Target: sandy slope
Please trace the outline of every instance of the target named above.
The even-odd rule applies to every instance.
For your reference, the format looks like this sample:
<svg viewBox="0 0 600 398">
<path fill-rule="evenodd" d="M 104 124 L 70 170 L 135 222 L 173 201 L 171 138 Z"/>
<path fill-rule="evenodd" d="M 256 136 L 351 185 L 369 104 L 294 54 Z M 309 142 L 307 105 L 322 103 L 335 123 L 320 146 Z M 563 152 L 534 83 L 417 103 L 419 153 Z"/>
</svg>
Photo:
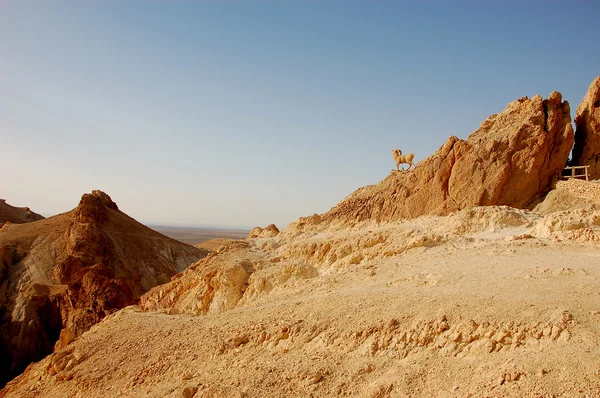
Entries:
<svg viewBox="0 0 600 398">
<path fill-rule="evenodd" d="M 352 226 L 292 225 L 277 237 L 251 240 L 247 245 L 236 243 L 190 267 L 169 284 L 156 287 L 142 298 L 144 309 L 132 306 L 106 318 L 74 343 L 34 365 L 0 392 L 0 396 L 14 397 L 213 396 L 318 396 L 405 397 L 600 396 L 600 211 L 589 208 L 557 213 L 547 204 L 543 215 L 502 207 L 476 208 L 445 217 L 423 217 L 416 220 L 377 224 L 358 223 Z M 239 284 L 240 266 L 248 275 Z"/>
</svg>

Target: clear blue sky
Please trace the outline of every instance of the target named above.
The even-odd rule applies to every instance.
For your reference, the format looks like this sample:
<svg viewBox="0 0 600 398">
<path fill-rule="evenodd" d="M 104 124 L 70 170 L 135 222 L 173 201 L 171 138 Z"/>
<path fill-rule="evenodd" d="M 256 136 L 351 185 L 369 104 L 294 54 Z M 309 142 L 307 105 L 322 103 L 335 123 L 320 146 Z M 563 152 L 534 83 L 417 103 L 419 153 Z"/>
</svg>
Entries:
<svg viewBox="0 0 600 398">
<path fill-rule="evenodd" d="M 451 134 L 465 139 L 489 114 L 498 113 L 513 99 L 560 91 L 575 110 L 593 79 L 600 74 L 600 45 L 598 39 L 600 2 L 590 1 L 268 1 L 29 1 L 1 1 L 0 6 L 0 196 L 13 205 L 27 206 L 47 216 L 75 208 L 82 193 L 100 188 L 112 196 L 121 209 L 142 222 L 181 225 L 262 226 L 272 222 L 281 227 L 301 216 L 325 212 L 358 187 L 380 182 L 394 167 L 390 149 L 398 147 L 419 161 L 435 152 Z"/>
</svg>

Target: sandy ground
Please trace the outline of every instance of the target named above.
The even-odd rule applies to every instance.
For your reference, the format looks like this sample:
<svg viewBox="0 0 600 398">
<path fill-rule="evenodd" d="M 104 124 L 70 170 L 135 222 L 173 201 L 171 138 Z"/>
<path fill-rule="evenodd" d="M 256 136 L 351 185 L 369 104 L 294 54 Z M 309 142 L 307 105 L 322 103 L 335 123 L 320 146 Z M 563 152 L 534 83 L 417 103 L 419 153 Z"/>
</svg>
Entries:
<svg viewBox="0 0 600 398">
<path fill-rule="evenodd" d="M 252 261 L 255 268 L 233 310 L 212 305 L 206 315 L 190 316 L 190 296 L 205 300 L 199 284 L 183 284 L 203 267 L 187 269 L 173 285 L 188 301 L 170 301 L 170 307 L 147 312 L 131 306 L 103 320 L 71 345 L 36 364 L 0 392 L 1 397 L 268 397 L 347 396 L 370 397 L 600 397 L 600 213 L 596 210 L 580 210 L 544 215 L 504 208 L 466 210 L 449 217 L 428 217 L 396 223 L 335 226 L 290 227 L 275 238 L 249 240 L 250 246 L 214 255 L 206 264 Z M 298 273 L 296 267 L 314 267 L 316 274 Z M 292 269 L 284 279 L 277 271 Z M 159 289 L 149 295 L 171 294 Z"/>
</svg>

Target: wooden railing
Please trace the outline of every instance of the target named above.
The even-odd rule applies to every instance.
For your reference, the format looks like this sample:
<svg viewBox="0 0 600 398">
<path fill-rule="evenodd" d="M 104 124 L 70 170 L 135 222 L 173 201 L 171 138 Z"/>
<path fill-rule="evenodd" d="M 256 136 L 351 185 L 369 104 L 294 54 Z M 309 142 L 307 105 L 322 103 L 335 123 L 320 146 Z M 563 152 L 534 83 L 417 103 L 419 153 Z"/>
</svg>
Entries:
<svg viewBox="0 0 600 398">
<path fill-rule="evenodd" d="M 589 176 L 588 171 L 589 165 L 585 165 L 583 166 L 571 166 L 564 168 L 562 174 L 560 178 L 562 180 L 567 180 L 573 178 L 581 178 L 585 177 L 585 181 L 589 181 Z M 576 173 L 580 172 L 580 174 Z"/>
</svg>

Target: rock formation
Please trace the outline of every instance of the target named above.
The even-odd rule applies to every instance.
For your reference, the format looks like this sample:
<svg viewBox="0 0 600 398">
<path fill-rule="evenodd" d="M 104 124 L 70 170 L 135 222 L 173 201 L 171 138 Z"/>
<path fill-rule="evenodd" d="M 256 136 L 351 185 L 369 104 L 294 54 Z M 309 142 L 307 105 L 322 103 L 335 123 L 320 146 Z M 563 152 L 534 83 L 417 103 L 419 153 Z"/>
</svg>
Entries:
<svg viewBox="0 0 600 398">
<path fill-rule="evenodd" d="M 465 141 L 451 136 L 436 153 L 419 163 L 413 172 L 393 172 L 379 184 L 358 189 L 323 216 L 324 221 L 340 220 L 344 222 L 367 220 L 387 221 L 424 215 L 443 215 L 465 208 L 481 205 L 506 205 L 518 208 L 528 207 L 549 191 L 552 178 L 558 175 L 565 166 L 574 140 L 569 105 L 558 92 L 553 92 L 545 101 L 538 95 L 532 98 L 523 97 L 509 104 L 503 112 L 490 116 Z"/>
<path fill-rule="evenodd" d="M 29 207 L 15 207 L 10 205 L 6 203 L 5 199 L 0 199 L 0 228 L 7 222 L 19 224 L 24 223 L 30 222 L 38 220 L 45 218 L 38 214 L 31 211 Z"/>
<path fill-rule="evenodd" d="M 171 282 L 156 287 L 143 295 L 140 301 L 140 306 L 146 310 L 168 309 L 170 313 L 186 313 L 196 315 L 221 312 L 235 308 L 247 287 L 249 277 L 255 270 L 255 266 L 259 267 L 257 261 L 247 261 L 250 245 L 244 241 L 234 241 L 223 246 L 219 249 L 219 253 L 211 253 L 205 258 L 187 268 L 184 272 L 175 276 Z"/>
<path fill-rule="evenodd" d="M 276 236 L 280 232 L 278 228 L 273 224 L 269 224 L 260 234 L 259 237 L 271 237 Z"/>
<path fill-rule="evenodd" d="M 21 225 L 8 224 L 0 233 L 0 380 L 2 384 L 20 372 L 32 361 L 39 360 L 55 348 L 61 348 L 112 312 L 137 302 L 141 295 L 156 285 L 169 281 L 171 277 L 205 255 L 206 251 L 170 239 L 140 224 L 120 211 L 108 195 L 97 190 L 83 196 L 77 208 L 69 212 L 36 222 Z"/>
<path fill-rule="evenodd" d="M 262 229 L 264 228 L 256 226 L 258 227 L 253 228 L 247 237 L 247 239 L 255 238 L 259 237 L 260 233 L 264 230 Z"/>
<path fill-rule="evenodd" d="M 247 237 L 248 239 L 255 238 L 263 238 L 276 236 L 280 232 L 278 228 L 273 224 L 271 224 L 264 228 L 258 227 L 253 228 Z"/>
<path fill-rule="evenodd" d="M 588 170 L 591 179 L 600 179 L 600 77 L 597 77 L 590 86 L 587 93 L 576 111 L 575 123 L 576 127 L 575 138 L 575 145 L 573 149 L 573 158 L 572 163 L 575 165 L 590 165 Z"/>
</svg>

